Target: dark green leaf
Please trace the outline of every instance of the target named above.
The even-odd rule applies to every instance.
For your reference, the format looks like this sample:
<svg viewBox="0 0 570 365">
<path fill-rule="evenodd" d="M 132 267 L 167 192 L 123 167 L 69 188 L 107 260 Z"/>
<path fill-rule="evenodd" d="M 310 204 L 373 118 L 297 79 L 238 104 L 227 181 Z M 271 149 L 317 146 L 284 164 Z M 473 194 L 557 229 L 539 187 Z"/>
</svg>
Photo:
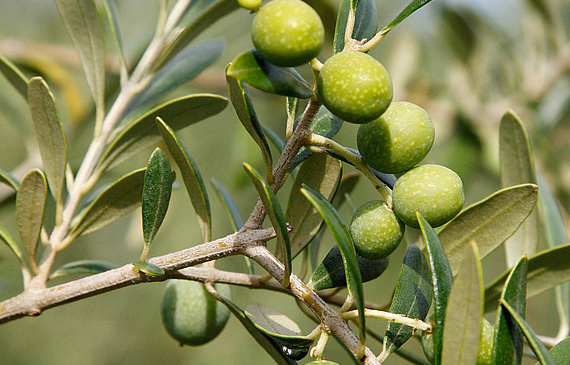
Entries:
<svg viewBox="0 0 570 365">
<path fill-rule="evenodd" d="M 4 57 L 0 56 L 0 71 L 13 87 L 27 100 L 28 94 L 28 79 L 14 64 Z"/>
<path fill-rule="evenodd" d="M 496 318 L 494 338 L 493 361 L 494 364 L 520 364 L 522 359 L 523 347 L 523 334 L 516 326 L 511 316 L 504 312 L 503 306 L 499 305 Z M 511 303 L 516 309 L 520 313 L 524 316 L 526 303 L 526 286 L 528 267 L 528 259 L 524 255 L 512 269 L 501 293 L 501 300 L 505 300 Z"/>
<path fill-rule="evenodd" d="M 375 0 L 360 0 L 356 8 L 354 29 L 352 34 L 352 38 L 360 41 L 364 39 L 370 40 L 376 33 L 378 25 L 378 20 L 376 4 Z M 334 52 L 335 54 L 343 50 L 345 37 L 347 20 L 350 6 L 353 0 L 342 0 L 339 7 L 338 15 L 335 29 L 334 40 Z"/>
<path fill-rule="evenodd" d="M 313 273 L 309 282 L 307 285 L 315 290 L 323 290 L 331 288 L 341 287 L 347 285 L 346 274 L 342 257 L 339 247 L 335 245 L 324 258 L 322 262 Z M 363 283 L 374 279 L 380 276 L 386 269 L 389 262 L 388 258 L 380 260 L 371 260 L 361 257 L 357 252 L 357 260 L 360 273 Z"/>
<path fill-rule="evenodd" d="M 529 259 L 529 265 L 527 279 L 527 298 L 531 298 L 545 291 L 555 287 L 570 280 L 570 266 L 568 260 L 570 256 L 570 244 L 565 244 L 539 253 Z M 486 311 L 494 310 L 500 297 L 502 288 L 509 275 L 509 270 L 503 274 L 487 287 L 485 291 Z"/>
<path fill-rule="evenodd" d="M 215 179 L 210 180 L 224 208 L 230 219 L 234 231 L 237 231 L 242 228 L 243 224 L 243 220 L 239 211 L 239 209 L 231 196 L 224 186 L 218 181 Z"/>
<path fill-rule="evenodd" d="M 211 211 L 207 192 L 203 180 L 196 163 L 188 151 L 182 140 L 176 134 L 161 118 L 157 117 L 157 126 L 169 151 L 179 168 L 190 199 L 198 218 L 204 240 L 208 243 L 211 239 Z"/>
<path fill-rule="evenodd" d="M 550 354 L 532 329 L 520 314 L 505 300 L 501 300 L 501 306 L 507 310 L 514 319 L 525 336 L 530 346 L 542 365 L 556 365 Z"/>
<path fill-rule="evenodd" d="M 251 99 L 247 90 L 241 82 L 230 76 L 226 76 L 227 87 L 230 97 L 230 99 L 238 117 L 244 127 L 260 148 L 265 165 L 266 173 L 266 178 L 268 182 L 273 183 L 273 178 L 272 174 L 273 164 L 270 149 L 264 134 L 261 124 L 258 119 Z"/>
<path fill-rule="evenodd" d="M 360 340 L 363 345 L 365 342 L 366 328 L 365 324 L 364 307 L 364 295 L 361 277 L 355 249 L 350 236 L 349 232 L 338 213 L 329 201 L 318 192 L 309 186 L 303 184 L 301 191 L 319 212 L 330 230 L 340 250 L 343 260 L 345 271 L 347 275 L 347 285 L 349 293 L 354 298 L 359 315 Z"/>
<path fill-rule="evenodd" d="M 0 183 L 3 183 L 10 186 L 15 190 L 17 191 L 20 184 L 20 182 L 16 179 L 8 172 L 0 168 Z"/>
<path fill-rule="evenodd" d="M 415 245 L 411 245 L 408 249 L 400 272 L 397 284 L 389 312 L 402 314 L 410 318 L 416 318 L 421 320 L 425 320 L 432 301 L 432 288 L 429 265 L 421 250 Z M 384 340 L 382 353 L 390 354 L 405 343 L 413 335 L 413 330 L 411 327 L 389 321 Z"/>
<path fill-rule="evenodd" d="M 145 169 L 139 169 L 128 174 L 116 181 L 104 190 L 82 214 L 78 222 L 73 226 L 72 235 L 76 237 L 82 234 L 89 233 L 101 228 L 106 225 L 137 208 L 141 203 L 141 199 L 143 192 Z"/>
<path fill-rule="evenodd" d="M 306 99 L 312 96 L 313 92 L 310 86 L 294 68 L 284 68 L 273 65 L 266 61 L 254 50 L 250 50 L 238 55 L 228 66 L 226 70 L 226 75 L 248 84 L 257 89 L 270 93 L 281 95 Z"/>
<path fill-rule="evenodd" d="M 146 246 L 150 245 L 162 223 L 168 209 L 172 188 L 172 177 L 170 164 L 167 155 L 158 147 L 152 154 L 148 162 L 147 169 L 145 173 L 142 200 L 142 221 L 144 242 Z"/>
<path fill-rule="evenodd" d="M 566 338 L 554 346 L 549 352 L 556 365 L 565 365 L 570 363 L 570 337 Z M 535 364 L 538 365 L 538 363 Z"/>
<path fill-rule="evenodd" d="M 70 275 L 91 275 L 100 273 L 117 268 L 118 266 L 107 262 L 95 260 L 81 260 L 68 263 L 63 265 L 57 269 L 50 275 L 50 279 Z"/>
<path fill-rule="evenodd" d="M 292 266 L 291 245 L 284 215 L 280 205 L 273 191 L 254 168 L 245 162 L 243 165 L 246 172 L 252 180 L 274 228 L 277 238 L 277 256 L 283 263 L 285 267 L 283 282 L 283 286 L 287 288 L 289 285 L 289 278 L 291 274 Z"/>
<path fill-rule="evenodd" d="M 74 44 L 79 54 L 87 80 L 89 86 L 94 98 L 98 115 L 102 118 L 104 111 L 105 89 L 105 59 L 104 48 L 101 30 L 96 7 L 93 0 L 56 0 L 61 17 Z"/>
<path fill-rule="evenodd" d="M 292 225 L 293 229 L 290 235 L 291 239 L 292 258 L 296 257 L 305 247 L 318 232 L 323 222 L 323 219 L 317 210 L 305 197 L 300 190 L 302 185 L 305 184 L 316 190 L 328 200 L 332 199 L 338 187 L 342 173 L 342 167 L 339 161 L 325 154 L 315 154 L 302 165 L 296 178 L 289 197 L 285 218 L 288 223 Z"/>
<path fill-rule="evenodd" d="M 165 272 L 159 267 L 155 265 L 145 261 L 137 261 L 132 263 L 135 268 L 144 273 L 148 275 L 155 276 L 161 276 L 165 275 Z"/>
<path fill-rule="evenodd" d="M 483 316 L 483 278 L 481 265 L 476 244 L 472 240 L 470 247 L 466 248 L 465 256 L 452 287 L 447 304 L 443 338 L 442 365 L 471 365 L 476 363 L 480 339 L 481 327 Z"/>
<path fill-rule="evenodd" d="M 441 364 L 441 357 L 443 342 L 443 331 L 445 320 L 445 316 L 448 298 L 453 282 L 453 275 L 446 255 L 437 234 L 425 219 L 417 212 L 418 220 L 425 244 L 428 255 L 428 261 L 430 266 L 435 305 L 434 310 L 435 326 L 433 335 L 434 337 L 434 350 L 435 364 Z"/>
<path fill-rule="evenodd" d="M 267 126 L 263 124 L 261 124 L 262 129 L 264 133 L 278 150 L 279 150 L 280 154 L 283 150 L 285 145 L 285 143 L 272 129 Z"/>
<path fill-rule="evenodd" d="M 161 136 L 156 126 L 156 117 L 159 116 L 165 120 L 169 120 L 169 125 L 173 130 L 177 131 L 195 123 L 217 114 L 223 110 L 227 104 L 227 99 L 221 96 L 210 94 L 196 94 L 176 99 L 175 99 L 152 110 L 141 117 L 123 130 L 108 149 L 97 169 L 102 170 L 112 167 L 129 158 L 143 149 L 157 143 L 161 140 Z"/>
<path fill-rule="evenodd" d="M 409 5 L 396 16 L 397 17 L 380 31 L 385 34 L 404 20 L 414 12 L 422 7 L 432 0 L 413 0 Z"/>
<path fill-rule="evenodd" d="M 54 98 L 48 86 L 41 77 L 34 77 L 29 81 L 28 90 L 28 100 L 30 108 L 40 152 L 43 167 L 45 170 L 50 190 L 56 202 L 60 203 L 62 199 L 62 194 L 64 183 L 65 172 L 67 161 L 67 143 L 59 117 Z"/>
<path fill-rule="evenodd" d="M 203 71 L 214 63 L 222 55 L 225 45 L 225 41 L 218 39 L 206 41 L 198 45 L 185 50 L 177 55 L 167 64 L 162 67 L 154 76 L 147 86 L 139 93 L 134 97 L 122 116 L 124 117 L 132 112 L 139 110 L 144 110 L 148 107 L 156 104 L 162 97 L 198 76 Z M 160 115 L 162 117 L 167 120 L 166 116 Z"/>
<path fill-rule="evenodd" d="M 18 259 L 22 268 L 26 268 L 28 266 L 27 265 L 20 247 L 14 240 L 8 232 L 4 228 L 0 227 L 0 240 L 4 242 L 16 256 Z"/>
<path fill-rule="evenodd" d="M 47 197 L 47 183 L 44 175 L 39 169 L 33 169 L 23 178 L 18 190 L 16 200 L 16 220 L 21 239 L 26 252 L 29 257 L 31 262 L 35 262 L 35 257 L 37 246 L 41 231 Z"/>
<path fill-rule="evenodd" d="M 468 207 L 458 215 L 437 233 L 445 249 L 452 270 L 455 274 L 459 267 L 463 250 L 470 240 L 478 241 L 481 258 L 485 257 L 499 246 L 517 230 L 533 209 L 537 200 L 538 187 L 533 184 L 524 184 L 500 190 L 483 200 Z"/>
</svg>

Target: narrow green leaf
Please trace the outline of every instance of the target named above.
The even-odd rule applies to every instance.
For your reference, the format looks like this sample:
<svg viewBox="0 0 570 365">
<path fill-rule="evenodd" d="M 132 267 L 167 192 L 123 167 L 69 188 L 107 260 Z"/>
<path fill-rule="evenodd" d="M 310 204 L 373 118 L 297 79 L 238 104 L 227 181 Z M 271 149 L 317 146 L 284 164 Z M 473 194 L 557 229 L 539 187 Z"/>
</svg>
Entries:
<svg viewBox="0 0 570 365">
<path fill-rule="evenodd" d="M 322 290 L 339 287 L 347 286 L 346 273 L 341 253 L 339 248 L 336 244 L 327 254 L 321 263 L 313 273 L 309 282 L 307 285 L 315 290 Z M 389 263 L 389 259 L 387 258 L 380 260 L 370 260 L 362 257 L 357 253 L 357 260 L 362 282 L 367 282 L 377 278 L 385 271 Z"/>
<path fill-rule="evenodd" d="M 303 163 L 296 178 L 289 197 L 285 218 L 288 223 L 292 225 L 293 229 L 290 235 L 292 255 L 293 258 L 299 254 L 318 232 L 323 223 L 323 219 L 317 210 L 305 197 L 300 190 L 302 185 L 305 184 L 316 190 L 328 200 L 332 199 L 338 187 L 342 173 L 342 167 L 339 161 L 325 154 L 318 153 L 313 156 Z"/>
<path fill-rule="evenodd" d="M 566 365 L 570 363 L 570 337 L 568 337 L 561 341 L 552 348 L 551 348 L 549 352 L 556 365 Z M 540 364 L 537 361 L 536 365 Z"/>
<path fill-rule="evenodd" d="M 54 98 L 48 86 L 41 77 L 34 77 L 29 81 L 28 92 L 28 100 L 30 108 L 43 165 L 49 185 L 50 190 L 56 202 L 61 203 L 64 184 L 65 171 L 67 162 L 67 144 L 62 125 L 61 124 Z"/>
<path fill-rule="evenodd" d="M 220 182 L 213 178 L 211 182 L 224 208 L 230 219 L 231 224 L 235 232 L 241 229 L 244 223 L 238 208 L 235 202 L 227 190 Z"/>
<path fill-rule="evenodd" d="M 135 268 L 144 273 L 148 275 L 155 276 L 161 276 L 165 275 L 165 272 L 159 267 L 158 266 L 148 262 L 144 261 L 137 261 L 132 263 Z"/>
<path fill-rule="evenodd" d="M 57 269 L 50 275 L 50 279 L 54 279 L 58 277 L 61 277 L 69 275 L 91 275 L 100 273 L 117 268 L 118 266 L 107 262 L 95 260 L 81 260 L 67 263 L 61 266 Z"/>
<path fill-rule="evenodd" d="M 24 256 L 20 247 L 7 231 L 4 228 L 0 227 L 0 240 L 6 244 L 15 255 L 18 259 L 22 268 L 27 268 L 27 265 Z"/>
<path fill-rule="evenodd" d="M 538 358 L 540 363 L 543 365 L 556 365 L 550 354 L 532 329 L 524 319 L 506 300 L 501 300 L 501 306 L 507 310 L 514 319 L 523 333 L 531 347 L 533 351 Z"/>
<path fill-rule="evenodd" d="M 265 166 L 266 172 L 266 179 L 271 183 L 273 180 L 272 172 L 273 164 L 271 153 L 269 146 L 262 129 L 261 124 L 258 119 L 250 96 L 243 84 L 234 78 L 226 75 L 227 86 L 231 102 L 241 123 L 260 148 Z"/>
<path fill-rule="evenodd" d="M 280 153 L 284 150 L 285 143 L 277 134 L 277 133 L 267 126 L 263 124 L 261 124 L 262 129 L 264 133 L 273 144 L 279 151 Z"/>
<path fill-rule="evenodd" d="M 292 67 L 286 68 L 276 66 L 266 61 L 254 50 L 249 50 L 237 56 L 228 66 L 226 70 L 226 75 L 246 83 L 255 88 L 266 92 L 286 96 L 306 99 L 312 96 L 313 92 L 307 81 Z"/>
<path fill-rule="evenodd" d="M 207 192 L 203 180 L 196 163 L 188 151 L 182 140 L 176 134 L 160 117 L 157 117 L 156 123 L 164 141 L 169 151 L 179 168 L 190 199 L 197 216 L 205 242 L 211 241 L 211 211 Z"/>
<path fill-rule="evenodd" d="M 523 346 L 523 334 L 516 326 L 509 315 L 504 312 L 503 307 L 499 305 L 496 318 L 495 327 L 493 357 L 493 364 L 520 364 L 522 360 Z M 500 298 L 513 304 L 519 313 L 524 316 L 526 303 L 526 289 L 528 266 L 528 258 L 524 255 L 513 268 L 503 288 Z"/>
<path fill-rule="evenodd" d="M 342 205 L 347 199 L 347 198 L 355 187 L 360 179 L 360 173 L 356 172 L 352 172 L 342 176 L 339 186 L 334 198 L 333 203 L 336 209 L 339 209 Z"/>
<path fill-rule="evenodd" d="M 458 215 L 437 233 L 445 249 L 452 270 L 455 274 L 459 267 L 463 249 L 471 239 L 478 242 L 481 258 L 485 257 L 499 246 L 516 231 L 532 211 L 536 203 L 538 191 L 538 187 L 533 184 L 523 184 L 500 190 L 483 200 L 468 207 Z"/>
<path fill-rule="evenodd" d="M 150 106 L 155 105 L 159 100 L 170 92 L 193 79 L 210 66 L 222 55 L 225 45 L 224 41 L 220 39 L 215 39 L 206 41 L 196 46 L 189 48 L 178 54 L 168 63 L 158 70 L 146 88 L 136 95 L 125 111 L 123 117 L 133 112 L 140 110 L 145 110 Z"/>
<path fill-rule="evenodd" d="M 210 94 L 196 94 L 175 99 L 156 108 L 150 111 L 122 130 L 120 134 L 114 141 L 105 153 L 101 163 L 98 167 L 99 171 L 115 166 L 139 152 L 145 148 L 157 143 L 161 140 L 161 136 L 156 126 L 156 117 L 159 116 L 165 120 L 168 120 L 170 126 L 173 130 L 177 131 L 195 123 L 217 114 L 223 110 L 227 104 L 227 99 L 221 96 Z"/>
<path fill-rule="evenodd" d="M 378 20 L 376 2 L 373 0 L 360 0 L 357 5 L 355 15 L 355 20 L 354 29 L 351 37 L 356 40 L 371 39 L 376 33 L 378 25 Z M 344 46 L 344 41 L 349 10 L 349 8 L 353 0 L 342 0 L 340 4 L 336 23 L 333 46 L 335 54 L 343 50 Z"/>
<path fill-rule="evenodd" d="M 517 116 L 512 110 L 508 110 L 503 116 L 501 120 L 499 132 L 500 142 L 500 153 L 501 181 L 503 188 L 526 183 L 536 183 L 536 179 L 532 154 L 529 140 L 525 127 Z M 512 267 L 524 253 L 531 255 L 536 252 L 538 225 L 536 210 L 534 210 L 513 237 L 505 242 L 505 249 L 507 264 L 508 267 Z"/>
<path fill-rule="evenodd" d="M 441 358 L 443 342 L 443 332 L 445 320 L 445 316 L 449 293 L 450 293 L 453 281 L 453 277 L 450 265 L 439 238 L 435 231 L 421 215 L 417 212 L 418 221 L 425 243 L 428 256 L 431 274 L 434 298 L 434 310 L 435 326 L 433 335 L 434 337 L 434 357 L 436 365 L 441 364 Z"/>
<path fill-rule="evenodd" d="M 565 244 L 539 253 L 529 259 L 527 281 L 527 298 L 531 298 L 545 291 L 553 288 L 570 280 L 570 266 L 568 260 L 570 256 L 570 244 Z M 500 276 L 491 284 L 485 290 L 486 311 L 494 310 L 500 297 L 503 286 L 509 275 L 509 270 Z"/>
<path fill-rule="evenodd" d="M 413 0 L 407 7 L 398 14 L 394 20 L 393 20 L 380 31 L 385 34 L 389 32 L 389 31 L 400 23 L 408 17 L 414 12 L 422 7 L 432 0 Z"/>
<path fill-rule="evenodd" d="M 33 169 L 23 178 L 17 193 L 16 202 L 16 220 L 22 243 L 31 262 L 35 264 L 35 257 L 38 240 L 39 240 L 44 216 L 47 197 L 47 185 L 46 178 L 42 172 L 38 169 Z"/>
<path fill-rule="evenodd" d="M 168 209 L 172 188 L 172 180 L 171 167 L 167 156 L 160 148 L 156 148 L 149 159 L 144 178 L 143 192 L 142 197 L 142 221 L 144 242 L 146 246 L 150 246 L 155 236 L 163 221 Z"/>
<path fill-rule="evenodd" d="M 79 220 L 72 230 L 72 235 L 77 236 L 95 231 L 137 208 L 141 203 L 141 199 L 143 192 L 145 168 L 131 172 L 124 176 L 105 189 L 82 214 Z"/>
<path fill-rule="evenodd" d="M 118 12 L 116 7 L 115 0 L 105 0 L 103 3 L 107 15 L 113 42 L 116 49 L 120 64 L 121 71 L 121 77 L 125 79 L 128 77 L 128 65 L 126 59 L 127 59 L 125 54 L 123 45 L 120 25 Z"/>
<path fill-rule="evenodd" d="M 8 185 L 17 191 L 20 184 L 20 182 L 16 179 L 8 172 L 0 168 L 0 183 L 4 183 L 4 184 Z"/>
<path fill-rule="evenodd" d="M 364 295 L 361 277 L 355 249 L 348 230 L 339 214 L 329 201 L 318 192 L 309 186 L 303 184 L 301 191 L 319 212 L 330 230 L 340 250 L 345 268 L 345 272 L 347 276 L 347 285 L 349 293 L 354 299 L 359 315 L 359 320 L 360 340 L 363 345 L 365 342 L 366 330 L 364 311 Z"/>
<path fill-rule="evenodd" d="M 483 316 L 483 280 L 481 264 L 476 244 L 472 240 L 470 247 L 466 248 L 465 256 L 460 269 L 456 277 L 448 299 L 443 337 L 442 365 L 471 365 L 476 363 L 480 339 L 481 327 Z"/>
<path fill-rule="evenodd" d="M 102 35 L 96 7 L 93 0 L 56 0 L 61 17 L 70 36 L 79 54 L 87 80 L 89 86 L 95 101 L 98 115 L 102 118 L 104 112 L 105 90 L 105 56 Z"/>
<path fill-rule="evenodd" d="M 243 165 L 246 172 L 252 180 L 257 191 L 274 228 L 277 238 L 277 257 L 284 263 L 285 267 L 283 285 L 286 289 L 289 285 L 289 278 L 291 274 L 292 266 L 291 245 L 286 223 L 282 209 L 273 191 L 254 168 L 245 162 Z"/>
<path fill-rule="evenodd" d="M 425 320 L 432 302 L 432 288 L 429 265 L 421 250 L 415 245 L 411 245 L 407 250 L 399 276 L 392 302 L 389 312 L 402 314 L 410 318 L 416 318 L 421 320 Z M 391 353 L 404 344 L 413 335 L 413 328 L 397 323 L 389 322 L 386 332 L 382 353 Z"/>
<path fill-rule="evenodd" d="M 286 106 L 287 118 L 288 122 L 287 123 L 293 122 L 296 120 L 296 116 L 299 108 L 299 102 L 298 98 L 292 97 L 287 97 L 286 100 Z"/>
<path fill-rule="evenodd" d="M 28 80 L 26 76 L 11 62 L 7 59 L 0 55 L 0 71 L 12 86 L 27 100 L 28 94 Z"/>
</svg>

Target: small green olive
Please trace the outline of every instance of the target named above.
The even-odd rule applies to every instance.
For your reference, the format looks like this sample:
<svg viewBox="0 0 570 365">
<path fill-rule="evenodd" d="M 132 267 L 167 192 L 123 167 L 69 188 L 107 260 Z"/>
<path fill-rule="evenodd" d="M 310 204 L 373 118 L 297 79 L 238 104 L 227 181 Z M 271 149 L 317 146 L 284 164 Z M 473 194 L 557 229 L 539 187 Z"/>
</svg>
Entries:
<svg viewBox="0 0 570 365">
<path fill-rule="evenodd" d="M 407 102 L 392 102 L 388 108 L 380 117 L 369 123 L 361 125 L 358 131 L 357 140 L 358 148 L 367 164 L 378 171 L 386 173 L 399 173 L 408 170 L 420 162 L 429 152 L 434 142 L 435 130 L 432 122 L 426 111 L 417 105 Z"/>
<path fill-rule="evenodd" d="M 307 4 L 300 0 L 275 0 L 261 7 L 254 19 L 251 33 L 254 46 L 262 57 L 274 65 L 285 67 L 295 67 L 308 62 L 319 55 L 324 42 L 324 27 L 322 21 L 316 11 Z"/>
<path fill-rule="evenodd" d="M 437 227 L 447 222 L 457 215 L 462 208 L 465 201 L 462 182 L 459 176 L 453 171 L 443 166 L 437 165 L 420 165 L 403 174 L 396 182 L 393 191 L 393 208 L 395 213 L 406 225 L 417 228 L 419 227 L 416 215 L 416 211 L 420 213 L 432 227 Z"/>
<path fill-rule="evenodd" d="M 318 94 L 324 105 L 336 116 L 346 121 L 359 124 L 367 123 L 379 117 L 388 107 L 392 99 L 392 84 L 389 74 L 382 64 L 367 54 L 356 51 L 344 51 L 338 53 L 327 60 L 322 67 L 317 80 Z"/>
<path fill-rule="evenodd" d="M 254 10 L 259 8 L 262 2 L 262 0 L 237 0 L 239 6 L 247 10 Z"/>
<path fill-rule="evenodd" d="M 388 208 L 384 202 L 380 201 L 371 201 L 360 207 L 355 213 L 350 224 L 349 229 L 356 250 L 362 257 L 372 260 L 380 260 L 389 256 L 398 246 L 402 239 L 405 228 L 404 224 L 397 218 L 393 211 Z"/>
</svg>

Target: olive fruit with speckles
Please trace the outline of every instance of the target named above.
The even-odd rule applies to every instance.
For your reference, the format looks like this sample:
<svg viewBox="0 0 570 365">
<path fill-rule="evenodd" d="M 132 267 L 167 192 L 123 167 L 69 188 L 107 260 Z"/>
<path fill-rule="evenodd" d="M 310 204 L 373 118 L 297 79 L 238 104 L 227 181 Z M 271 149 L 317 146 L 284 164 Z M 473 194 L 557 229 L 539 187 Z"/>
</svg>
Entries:
<svg viewBox="0 0 570 365">
<path fill-rule="evenodd" d="M 198 346 L 208 343 L 220 334 L 228 321 L 230 314 L 229 310 L 208 293 L 204 285 L 199 282 L 184 280 L 170 280 L 166 285 L 161 304 L 161 312 L 163 325 L 169 334 L 182 345 Z M 223 297 L 230 298 L 231 294 L 230 286 L 223 284 L 215 284 L 215 288 Z"/>
<path fill-rule="evenodd" d="M 395 213 L 406 225 L 417 228 L 419 227 L 416 215 L 417 210 L 433 228 L 442 225 L 457 215 L 464 205 L 464 194 L 462 181 L 456 173 L 448 168 L 438 165 L 420 165 L 403 174 L 396 182 L 393 191 L 393 209 Z"/>
<path fill-rule="evenodd" d="M 385 112 L 392 100 L 392 84 L 389 74 L 382 64 L 372 57 L 364 53 L 356 51 L 343 51 L 333 56 L 326 61 L 320 71 L 317 82 L 318 94 L 324 105 L 336 116 L 346 121 L 359 124 L 367 123 L 379 117 Z"/>
<path fill-rule="evenodd" d="M 400 173 L 408 170 L 423 160 L 430 150 L 434 142 L 435 130 L 432 122 L 427 112 L 415 104 L 407 102 L 392 102 L 388 108 L 380 117 L 369 123 L 361 125 L 358 130 L 357 139 L 358 148 L 367 164 L 378 171 L 386 173 Z"/>
<path fill-rule="evenodd" d="M 261 56 L 272 64 L 283 67 L 295 67 L 308 62 L 319 55 L 324 42 L 324 27 L 322 21 L 316 11 L 307 4 L 299 0 L 274 0 L 261 8 L 254 19 L 251 33 L 253 44 Z"/>
<path fill-rule="evenodd" d="M 372 260 L 380 260 L 389 256 L 398 246 L 402 239 L 404 233 L 405 227 L 392 210 L 388 208 L 384 202 L 380 201 L 371 201 L 360 207 L 355 213 L 350 224 L 349 229 L 356 251 L 363 257 Z"/>
<path fill-rule="evenodd" d="M 239 6 L 247 10 L 254 10 L 260 7 L 262 0 L 237 0 Z"/>
</svg>

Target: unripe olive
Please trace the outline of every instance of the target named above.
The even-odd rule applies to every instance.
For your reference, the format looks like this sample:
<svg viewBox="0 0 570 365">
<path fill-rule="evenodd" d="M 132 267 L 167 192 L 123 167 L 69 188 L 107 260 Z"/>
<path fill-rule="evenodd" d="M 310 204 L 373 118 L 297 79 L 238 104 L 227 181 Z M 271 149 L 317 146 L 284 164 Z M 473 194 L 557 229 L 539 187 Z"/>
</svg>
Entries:
<svg viewBox="0 0 570 365">
<path fill-rule="evenodd" d="M 188 280 L 170 280 L 166 285 L 161 304 L 161 312 L 163 324 L 169 335 L 183 345 L 197 346 L 202 345 L 212 340 L 220 334 L 229 319 L 230 313 L 226 307 L 209 294 L 202 283 Z M 221 295 L 227 298 L 231 298 L 231 291 L 229 286 L 224 284 L 215 284 L 214 286 Z"/>
<path fill-rule="evenodd" d="M 319 96 L 324 105 L 336 116 L 346 121 L 360 124 L 369 122 L 379 117 L 388 107 L 392 99 L 392 84 L 389 74 L 382 64 L 372 57 L 364 53 L 356 51 L 344 51 L 338 53 L 327 60 L 320 71 L 317 82 Z"/>
<path fill-rule="evenodd" d="M 237 0 L 240 7 L 241 7 L 247 10 L 254 10 L 260 7 L 262 0 Z"/>
<path fill-rule="evenodd" d="M 464 205 L 464 195 L 462 181 L 456 173 L 448 168 L 438 165 L 422 165 L 414 168 L 405 173 L 396 181 L 393 191 L 393 209 L 395 213 L 406 225 L 417 228 L 419 227 L 416 215 L 417 210 L 432 227 L 437 227 L 447 222 L 457 215 Z"/>
<path fill-rule="evenodd" d="M 252 29 L 252 40 L 255 47 L 264 59 L 277 66 L 288 67 L 298 66 L 307 62 L 318 56 L 324 43 L 324 27 L 322 21 L 316 11 L 307 4 L 300 0 L 274 0 L 261 8 L 254 19 Z"/>
<path fill-rule="evenodd" d="M 372 260 L 379 260 L 388 257 L 398 246 L 402 239 L 405 228 L 404 224 L 397 218 L 393 211 L 388 208 L 384 202 L 380 201 L 371 201 L 360 207 L 355 213 L 350 224 L 349 229 L 356 251 L 363 257 Z"/>
<path fill-rule="evenodd" d="M 417 105 L 407 102 L 392 102 L 388 108 L 380 117 L 369 123 L 361 125 L 358 130 L 357 141 L 359 151 L 368 165 L 381 172 L 388 173 L 399 173 L 408 170 L 423 160 L 430 150 L 434 142 L 435 130 L 432 122 L 426 111 Z"/>
</svg>

